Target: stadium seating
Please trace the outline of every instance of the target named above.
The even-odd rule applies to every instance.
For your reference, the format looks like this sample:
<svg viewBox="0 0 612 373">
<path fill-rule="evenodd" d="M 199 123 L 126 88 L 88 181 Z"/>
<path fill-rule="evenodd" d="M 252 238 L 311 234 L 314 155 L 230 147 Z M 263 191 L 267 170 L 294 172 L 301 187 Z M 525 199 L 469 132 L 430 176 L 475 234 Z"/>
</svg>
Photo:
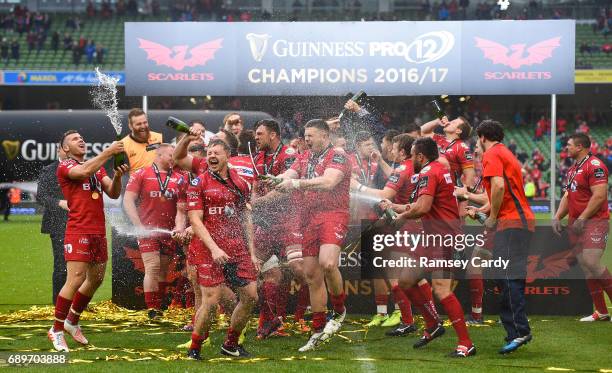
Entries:
<svg viewBox="0 0 612 373">
<path fill-rule="evenodd" d="M 576 62 L 581 61 L 581 65 L 577 63 L 577 69 L 582 65 L 590 65 L 595 69 L 608 69 L 612 68 L 612 53 L 604 53 L 600 48 L 605 44 L 612 44 L 612 36 L 609 36 L 607 40 L 601 32 L 594 33 L 591 25 L 577 25 L 576 30 Z M 580 51 L 580 46 L 584 43 L 590 46 L 596 45 L 595 46 L 599 47 L 599 51 L 594 53 L 586 53 L 582 54 Z"/>
<path fill-rule="evenodd" d="M 0 68 L 7 69 L 41 69 L 64 70 L 90 70 L 96 65 L 87 65 L 85 55 L 78 66 L 73 64 L 71 51 L 63 51 L 61 47 L 63 36 L 66 31 L 65 22 L 69 15 L 54 13 L 52 17 L 53 22 L 43 50 L 38 54 L 35 49 L 29 54 L 25 33 L 19 38 L 21 59 L 17 62 L 11 59 L 8 64 L 0 63 Z M 82 35 L 88 39 L 93 39 L 97 45 L 102 44 L 107 51 L 103 67 L 108 70 L 124 70 L 124 47 L 123 43 L 124 33 L 123 22 L 143 20 L 139 17 L 115 17 L 109 20 L 93 19 L 84 19 L 84 26 L 80 32 L 69 32 L 76 41 Z M 590 24 L 578 24 L 576 32 L 576 54 L 577 68 L 584 66 L 590 66 L 595 69 L 612 68 L 612 53 L 608 54 L 602 52 L 580 54 L 580 46 L 583 42 L 600 47 L 608 43 L 612 43 L 612 36 L 607 41 L 601 33 L 594 33 Z M 361 11 L 347 12 L 343 18 L 338 16 L 334 17 L 324 16 L 324 10 L 316 18 L 320 21 L 322 17 L 328 20 L 352 20 L 368 14 L 366 9 Z M 414 19 L 420 11 L 416 9 L 404 9 L 398 6 L 398 14 L 402 14 L 401 19 Z M 57 30 L 60 34 L 60 50 L 56 53 L 51 50 L 51 34 Z M 19 37 L 19 34 L 0 31 L 0 38 L 7 37 L 9 42 L 15 37 Z M 155 17 L 147 16 L 146 21 L 166 21 L 166 16 Z M 278 20 L 280 14 L 284 14 L 282 10 L 271 19 Z M 319 13 L 317 9 L 313 9 L 311 16 Z M 302 21 L 309 17 L 300 17 Z M 260 17 L 254 16 L 255 21 Z M 369 3 L 364 2 L 364 6 Z"/>
</svg>

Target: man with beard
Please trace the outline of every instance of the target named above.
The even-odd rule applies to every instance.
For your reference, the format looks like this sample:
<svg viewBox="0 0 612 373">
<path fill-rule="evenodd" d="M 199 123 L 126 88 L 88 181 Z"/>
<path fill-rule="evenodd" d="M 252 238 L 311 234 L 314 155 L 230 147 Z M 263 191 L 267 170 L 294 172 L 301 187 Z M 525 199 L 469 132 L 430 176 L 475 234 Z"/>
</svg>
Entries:
<svg viewBox="0 0 612 373">
<path fill-rule="evenodd" d="M 612 277 L 607 267 L 601 261 L 606 246 L 609 229 L 609 217 L 607 193 L 608 179 L 608 171 L 603 161 L 590 153 L 591 142 L 588 136 L 584 134 L 572 134 L 567 143 L 568 154 L 576 163 L 568 170 L 565 191 L 553 221 L 553 230 L 560 235 L 562 230 L 561 221 L 565 216 L 569 215 L 568 225 L 570 241 L 579 263 L 585 274 L 588 287 L 596 310 L 592 315 L 582 318 L 581 322 L 609 321 L 610 317 L 605 302 L 604 291 L 612 300 Z"/>
<path fill-rule="evenodd" d="M 438 151 L 436 143 L 430 138 L 420 138 L 413 143 L 411 154 L 414 171 L 418 176 L 418 182 L 415 191 L 415 202 L 404 205 L 396 210 L 401 213 L 399 219 L 421 219 L 424 232 L 441 237 L 451 235 L 457 237 L 461 232 L 457 202 L 453 194 L 454 189 L 452 179 L 447 168 L 438 161 Z M 460 304 L 452 291 L 452 273 L 448 268 L 439 265 L 437 261 L 448 261 L 452 259 L 454 246 L 441 240 L 430 245 L 421 245 L 414 252 L 419 258 L 424 257 L 431 261 L 436 261 L 434 265 L 426 268 L 417 267 L 401 273 L 400 278 L 400 286 L 404 289 L 408 289 L 414 286 L 429 270 L 432 274 L 432 286 L 434 294 L 444 308 L 458 336 L 458 346 L 449 356 L 463 358 L 475 355 L 476 350 L 469 336 L 465 322 L 463 311 Z M 444 328 L 440 325 L 428 327 L 419 341 L 415 343 L 414 348 L 421 348 L 428 344 L 434 339 L 444 334 Z"/>
<path fill-rule="evenodd" d="M 305 140 L 310 150 L 302 157 L 298 158 L 291 168 L 279 176 L 283 180 L 276 188 L 281 191 L 288 192 L 299 191 L 303 192 L 302 204 L 304 213 L 301 219 L 303 226 L 303 244 L 304 270 L 309 288 L 313 319 L 313 333 L 306 345 L 298 350 L 302 352 L 313 350 L 339 330 L 346 315 L 344 286 L 341 274 L 338 268 L 339 254 L 348 230 L 349 210 L 349 193 L 351 174 L 351 167 L 345 153 L 335 150 L 331 143 L 329 127 L 324 120 L 314 119 L 305 124 Z M 326 283 L 331 295 L 331 301 L 334 311 L 331 319 L 326 323 L 327 288 Z"/>
<path fill-rule="evenodd" d="M 130 130 L 129 134 L 121 140 L 128 158 L 131 172 L 134 172 L 140 169 L 151 165 L 156 156 L 155 152 L 147 151 L 147 146 L 154 144 L 158 144 L 162 142 L 162 134 L 156 132 L 150 131 L 147 115 L 141 108 L 134 108 L 128 114 L 128 126 Z"/>
<path fill-rule="evenodd" d="M 60 163 L 57 170 L 57 175 L 69 212 L 64 241 L 64 253 L 67 270 L 67 279 L 56 300 L 54 324 L 48 332 L 48 337 L 57 351 L 69 352 L 63 332 L 67 331 L 79 344 L 89 344 L 78 324 L 81 314 L 86 307 L 103 280 L 108 256 L 107 251 L 104 209 L 102 191 L 115 200 L 120 196 L 121 186 L 121 176 L 128 171 L 128 166 L 124 165 L 116 169 L 112 180 L 102 166 L 111 157 L 124 151 L 123 143 L 114 142 L 97 156 L 85 162 L 86 143 L 76 130 L 69 130 L 63 136 L 59 144 L 69 157 Z"/>
<path fill-rule="evenodd" d="M 166 295 L 167 281 L 167 270 L 176 248 L 171 236 L 160 233 L 154 233 L 150 234 L 145 231 L 157 228 L 167 230 L 173 230 L 175 225 L 179 179 L 182 175 L 173 172 L 172 154 L 174 147 L 168 144 L 162 144 L 155 151 L 156 157 L 152 165 L 132 173 L 127 185 L 123 200 L 125 212 L 135 228 L 147 234 L 138 238 L 138 244 L 145 270 L 143 286 L 145 302 L 148 310 L 148 316 L 152 319 L 161 315 L 162 301 Z"/>
<path fill-rule="evenodd" d="M 250 355 L 238 342 L 240 335 L 246 324 L 257 299 L 256 279 L 259 263 L 255 255 L 250 202 L 250 186 L 233 170 L 228 167 L 229 147 L 222 140 L 212 140 L 209 144 L 207 151 L 208 170 L 193 180 L 188 190 L 188 215 L 194 233 L 202 242 L 203 264 L 198 266 L 198 278 L 203 297 L 201 306 L 197 313 L 188 357 L 199 360 L 201 345 L 208 337 L 213 310 L 221 300 L 223 288 L 231 287 L 238 293 L 239 301 L 233 312 L 226 339 L 221 349 L 222 354 L 233 357 L 245 357 Z"/>
</svg>

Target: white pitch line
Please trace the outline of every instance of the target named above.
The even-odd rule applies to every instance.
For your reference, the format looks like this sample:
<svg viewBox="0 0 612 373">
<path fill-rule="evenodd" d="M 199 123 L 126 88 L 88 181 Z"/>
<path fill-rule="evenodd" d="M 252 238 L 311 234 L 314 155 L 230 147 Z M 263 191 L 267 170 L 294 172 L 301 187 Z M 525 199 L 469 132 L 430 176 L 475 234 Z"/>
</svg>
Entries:
<svg viewBox="0 0 612 373">
<path fill-rule="evenodd" d="M 357 354 L 358 358 L 352 360 L 361 361 L 361 371 L 367 373 L 373 373 L 377 372 L 377 368 L 373 362 L 373 360 L 369 355 L 363 344 L 359 344 L 355 347 Z"/>
</svg>

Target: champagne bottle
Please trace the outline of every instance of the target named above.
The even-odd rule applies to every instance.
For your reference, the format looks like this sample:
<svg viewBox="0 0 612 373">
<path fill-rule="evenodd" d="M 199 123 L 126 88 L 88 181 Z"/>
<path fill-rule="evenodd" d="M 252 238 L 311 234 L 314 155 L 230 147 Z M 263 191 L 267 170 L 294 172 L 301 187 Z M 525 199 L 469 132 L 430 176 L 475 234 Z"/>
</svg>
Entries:
<svg viewBox="0 0 612 373">
<path fill-rule="evenodd" d="M 390 221 L 395 219 L 398 215 L 395 211 L 390 208 L 386 208 L 383 213 L 386 219 Z"/>
<path fill-rule="evenodd" d="M 276 177 L 268 175 L 259 175 L 257 178 L 261 180 L 267 180 L 271 181 L 274 185 L 276 185 L 280 184 L 283 180 L 283 179 Z"/>
<path fill-rule="evenodd" d="M 115 154 L 113 157 L 113 166 L 115 169 L 126 163 L 126 156 L 125 152 L 120 152 L 122 153 Z M 122 137 L 118 134 L 116 137 L 116 141 L 121 141 Z"/>
<path fill-rule="evenodd" d="M 181 132 L 189 134 L 190 128 L 186 123 L 177 118 L 170 116 L 169 116 L 165 126 L 167 126 L 179 132 Z"/>
<path fill-rule="evenodd" d="M 351 100 L 361 105 L 362 105 L 366 98 L 367 98 L 367 94 L 364 91 L 360 90 L 360 91 L 351 97 L 350 100 Z M 346 115 L 348 111 L 347 109 L 343 109 L 340 113 L 338 119 L 340 119 L 340 120 Z"/>
<path fill-rule="evenodd" d="M 480 223 L 484 225 L 485 221 L 488 217 L 485 213 L 481 212 L 476 212 L 476 220 Z"/>
<path fill-rule="evenodd" d="M 434 99 L 434 100 L 430 102 L 434 110 L 434 113 L 438 119 L 442 119 L 442 117 L 446 116 L 440 104 L 437 100 Z"/>
</svg>

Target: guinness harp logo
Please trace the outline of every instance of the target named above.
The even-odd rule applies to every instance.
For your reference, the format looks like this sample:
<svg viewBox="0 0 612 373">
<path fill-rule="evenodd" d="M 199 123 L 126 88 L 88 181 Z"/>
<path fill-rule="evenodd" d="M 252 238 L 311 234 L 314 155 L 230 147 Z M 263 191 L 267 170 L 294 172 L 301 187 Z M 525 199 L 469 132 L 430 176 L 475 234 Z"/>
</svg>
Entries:
<svg viewBox="0 0 612 373">
<path fill-rule="evenodd" d="M 246 35 L 247 42 L 249 42 L 251 54 L 255 61 L 261 62 L 266 52 L 268 44 L 268 40 L 270 39 L 270 35 L 266 34 L 258 34 L 250 33 Z"/>
<path fill-rule="evenodd" d="M 9 140 L 5 140 L 1 142 L 8 160 L 14 160 L 17 156 L 19 151 L 20 145 L 20 141 L 16 140 L 13 141 Z"/>
</svg>

